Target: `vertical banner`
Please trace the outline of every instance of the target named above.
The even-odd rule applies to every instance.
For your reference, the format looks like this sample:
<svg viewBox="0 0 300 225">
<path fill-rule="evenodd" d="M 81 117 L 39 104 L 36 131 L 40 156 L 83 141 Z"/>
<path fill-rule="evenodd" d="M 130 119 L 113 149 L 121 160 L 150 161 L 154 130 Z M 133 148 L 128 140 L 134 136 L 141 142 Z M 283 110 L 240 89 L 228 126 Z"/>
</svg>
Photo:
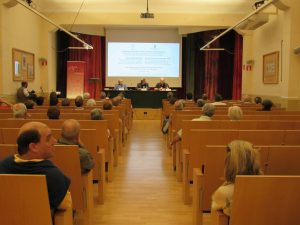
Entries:
<svg viewBox="0 0 300 225">
<path fill-rule="evenodd" d="M 86 63 L 82 61 L 68 61 L 67 64 L 67 98 L 74 98 L 79 95 L 81 95 L 82 97 L 84 90 L 84 80 L 86 69 Z"/>
</svg>

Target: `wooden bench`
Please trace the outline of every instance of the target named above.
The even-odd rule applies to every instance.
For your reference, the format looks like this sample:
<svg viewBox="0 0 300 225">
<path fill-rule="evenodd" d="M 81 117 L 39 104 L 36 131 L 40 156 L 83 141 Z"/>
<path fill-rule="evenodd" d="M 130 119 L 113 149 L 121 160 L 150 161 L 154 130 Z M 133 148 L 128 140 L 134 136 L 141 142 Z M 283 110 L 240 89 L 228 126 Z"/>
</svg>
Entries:
<svg viewBox="0 0 300 225">
<path fill-rule="evenodd" d="M 264 225 L 268 224 L 277 225 L 295 225 L 299 223 L 299 212 L 298 208 L 300 197 L 299 191 L 300 185 L 300 176 L 237 176 L 235 184 L 235 188 L 233 196 L 232 213 L 231 211 L 230 224 L 228 218 L 220 213 L 212 212 L 212 225 L 241 225 L 239 224 L 248 225 Z"/>
<path fill-rule="evenodd" d="M 0 182 L 1 190 L 0 194 L 1 224 L 6 225 L 6 224 L 13 225 L 52 225 L 52 221 L 47 190 L 45 175 L 27 175 L 5 174 L 0 174 Z M 72 225 L 73 223 L 72 207 L 65 210 L 58 210 L 54 217 L 54 221 L 55 225 Z"/>
</svg>

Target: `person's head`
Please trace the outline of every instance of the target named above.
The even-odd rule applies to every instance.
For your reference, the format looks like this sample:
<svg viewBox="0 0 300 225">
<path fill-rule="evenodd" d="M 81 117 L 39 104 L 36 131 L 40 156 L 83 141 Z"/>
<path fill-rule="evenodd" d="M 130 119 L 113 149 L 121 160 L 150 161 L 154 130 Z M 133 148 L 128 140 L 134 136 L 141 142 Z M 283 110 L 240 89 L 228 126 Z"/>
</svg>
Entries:
<svg viewBox="0 0 300 225">
<path fill-rule="evenodd" d="M 206 116 L 211 117 L 214 115 L 215 111 L 215 107 L 214 105 L 210 103 L 206 103 L 202 108 L 202 114 Z"/>
<path fill-rule="evenodd" d="M 112 110 L 112 102 L 108 99 L 104 101 L 103 104 L 103 110 Z"/>
<path fill-rule="evenodd" d="M 198 99 L 197 102 L 197 106 L 199 107 L 203 107 L 205 105 L 205 101 L 202 99 Z"/>
<path fill-rule="evenodd" d="M 49 102 L 50 106 L 56 106 L 58 104 L 58 100 L 56 92 L 52 92 L 50 93 Z"/>
<path fill-rule="evenodd" d="M 232 106 L 228 108 L 228 116 L 230 120 L 240 120 L 243 115 L 242 109 L 238 106 Z"/>
<path fill-rule="evenodd" d="M 256 96 L 254 100 L 256 104 L 258 104 L 262 103 L 262 98 L 258 96 L 257 97 Z"/>
<path fill-rule="evenodd" d="M 119 85 L 123 85 L 123 80 L 121 79 L 119 79 L 118 82 Z"/>
<path fill-rule="evenodd" d="M 25 119 L 27 114 L 27 109 L 25 104 L 23 103 L 18 103 L 14 104 L 12 108 L 13 112 L 14 119 L 15 118 L 21 118 Z"/>
<path fill-rule="evenodd" d="M 56 144 L 56 140 L 53 136 L 48 126 L 42 123 L 38 122 L 30 122 L 23 125 L 20 129 L 17 140 L 18 150 L 19 155 L 24 158 L 28 160 L 33 159 L 48 159 L 52 157 L 54 153 L 54 145 Z"/>
<path fill-rule="evenodd" d="M 39 106 L 43 105 L 44 101 L 44 97 L 40 96 L 39 95 L 36 99 L 36 104 Z"/>
<path fill-rule="evenodd" d="M 167 98 L 169 101 L 172 97 L 173 98 L 174 95 L 173 92 L 168 92 L 167 94 Z"/>
<path fill-rule="evenodd" d="M 32 100 L 28 100 L 24 102 L 25 105 L 27 109 L 34 109 L 34 105 L 35 105 L 33 101 Z"/>
<path fill-rule="evenodd" d="M 225 162 L 225 180 L 228 182 L 234 183 L 236 175 L 257 175 L 261 174 L 258 150 L 253 148 L 253 146 L 250 142 L 239 140 L 234 140 L 228 144 L 227 150 L 227 154 Z"/>
<path fill-rule="evenodd" d="M 169 101 L 170 104 L 173 105 L 175 104 L 176 100 L 176 98 L 175 97 L 171 97 Z"/>
<path fill-rule="evenodd" d="M 56 106 L 50 106 L 47 111 L 48 120 L 49 119 L 59 119 L 60 115 L 60 109 Z"/>
<path fill-rule="evenodd" d="M 208 99 L 208 98 L 207 94 L 203 93 L 205 94 L 202 94 L 202 99 L 205 101 L 209 100 Z"/>
<path fill-rule="evenodd" d="M 118 96 L 114 97 L 111 101 L 113 106 L 118 106 L 120 103 L 120 98 Z"/>
<path fill-rule="evenodd" d="M 221 95 L 217 93 L 215 96 L 215 102 L 219 102 L 223 100 L 222 96 Z"/>
<path fill-rule="evenodd" d="M 106 94 L 103 90 L 100 95 L 100 99 L 105 99 L 106 98 Z"/>
<path fill-rule="evenodd" d="M 78 107 L 82 107 L 83 105 L 83 100 L 82 96 L 77 96 L 75 99 L 75 106 Z"/>
<path fill-rule="evenodd" d="M 186 95 L 186 99 L 188 100 L 192 100 L 193 98 L 193 94 L 190 92 L 189 91 Z"/>
<path fill-rule="evenodd" d="M 22 80 L 21 85 L 23 88 L 27 88 L 28 86 L 28 82 L 27 81 L 23 81 Z"/>
<path fill-rule="evenodd" d="M 160 78 L 160 83 L 163 84 L 165 83 L 165 79 L 164 78 Z"/>
<path fill-rule="evenodd" d="M 61 103 L 61 106 L 70 106 L 70 99 L 66 98 L 64 98 Z"/>
<path fill-rule="evenodd" d="M 103 120 L 104 118 L 103 113 L 101 109 L 95 108 L 96 109 L 91 110 L 90 117 L 91 115 L 91 120 Z"/>
<path fill-rule="evenodd" d="M 95 106 L 96 104 L 96 103 L 95 99 L 88 99 L 86 103 L 86 106 L 91 107 Z"/>
<path fill-rule="evenodd" d="M 146 79 L 144 78 L 142 79 L 141 80 L 141 84 L 145 84 L 146 83 Z"/>
<path fill-rule="evenodd" d="M 84 92 L 83 95 L 83 99 L 89 99 L 90 97 L 90 93 L 88 92 Z"/>
<path fill-rule="evenodd" d="M 262 110 L 265 111 L 270 111 L 273 105 L 273 102 L 271 100 L 267 99 L 266 99 L 262 101 Z"/>
<path fill-rule="evenodd" d="M 73 119 L 68 119 L 63 122 L 61 130 L 61 136 L 68 141 L 75 144 L 78 144 L 79 140 L 80 129 L 80 125 L 78 121 Z"/>
<path fill-rule="evenodd" d="M 252 99 L 251 96 L 247 95 L 246 95 L 243 100 L 244 103 L 252 103 Z"/>
<path fill-rule="evenodd" d="M 182 100 L 177 100 L 174 104 L 175 111 L 176 110 L 183 110 L 184 107 L 183 104 Z"/>
</svg>

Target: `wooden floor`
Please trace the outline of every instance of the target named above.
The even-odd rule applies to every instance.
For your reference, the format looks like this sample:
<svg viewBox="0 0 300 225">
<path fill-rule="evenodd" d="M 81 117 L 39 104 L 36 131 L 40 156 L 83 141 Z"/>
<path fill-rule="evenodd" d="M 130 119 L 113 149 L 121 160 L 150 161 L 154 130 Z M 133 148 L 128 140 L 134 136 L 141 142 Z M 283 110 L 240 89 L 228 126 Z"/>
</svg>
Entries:
<svg viewBox="0 0 300 225">
<path fill-rule="evenodd" d="M 172 170 L 172 160 L 165 148 L 165 143 L 164 138 L 160 130 L 160 121 L 156 120 L 134 120 L 133 127 L 129 135 L 123 154 L 120 158 L 118 167 L 115 167 L 114 176 L 114 180 L 106 185 L 105 201 L 104 205 L 95 205 L 94 216 L 95 225 L 178 225 L 188 225 L 192 224 L 191 206 L 184 205 L 181 199 L 181 183 L 177 182 L 175 178 L 175 174 Z M 204 225 L 209 225 L 208 221 Z M 209 220 L 207 217 L 203 220 Z"/>
</svg>

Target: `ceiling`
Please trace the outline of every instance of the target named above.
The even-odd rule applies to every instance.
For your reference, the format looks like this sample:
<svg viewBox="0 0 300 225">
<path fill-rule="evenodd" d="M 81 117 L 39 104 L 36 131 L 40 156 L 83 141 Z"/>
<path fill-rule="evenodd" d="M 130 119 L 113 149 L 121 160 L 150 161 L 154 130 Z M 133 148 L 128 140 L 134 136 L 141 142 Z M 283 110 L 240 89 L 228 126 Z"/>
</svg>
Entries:
<svg viewBox="0 0 300 225">
<path fill-rule="evenodd" d="M 149 11 L 153 13 L 197 13 L 206 14 L 210 13 L 219 14 L 246 14 L 252 11 L 252 7 L 255 1 L 256 0 L 149 0 Z M 138 13 L 146 12 L 147 0 L 32 0 L 38 10 L 44 12 L 77 12 L 80 8 L 82 3 L 81 12 L 94 12 L 117 13 Z"/>
</svg>

